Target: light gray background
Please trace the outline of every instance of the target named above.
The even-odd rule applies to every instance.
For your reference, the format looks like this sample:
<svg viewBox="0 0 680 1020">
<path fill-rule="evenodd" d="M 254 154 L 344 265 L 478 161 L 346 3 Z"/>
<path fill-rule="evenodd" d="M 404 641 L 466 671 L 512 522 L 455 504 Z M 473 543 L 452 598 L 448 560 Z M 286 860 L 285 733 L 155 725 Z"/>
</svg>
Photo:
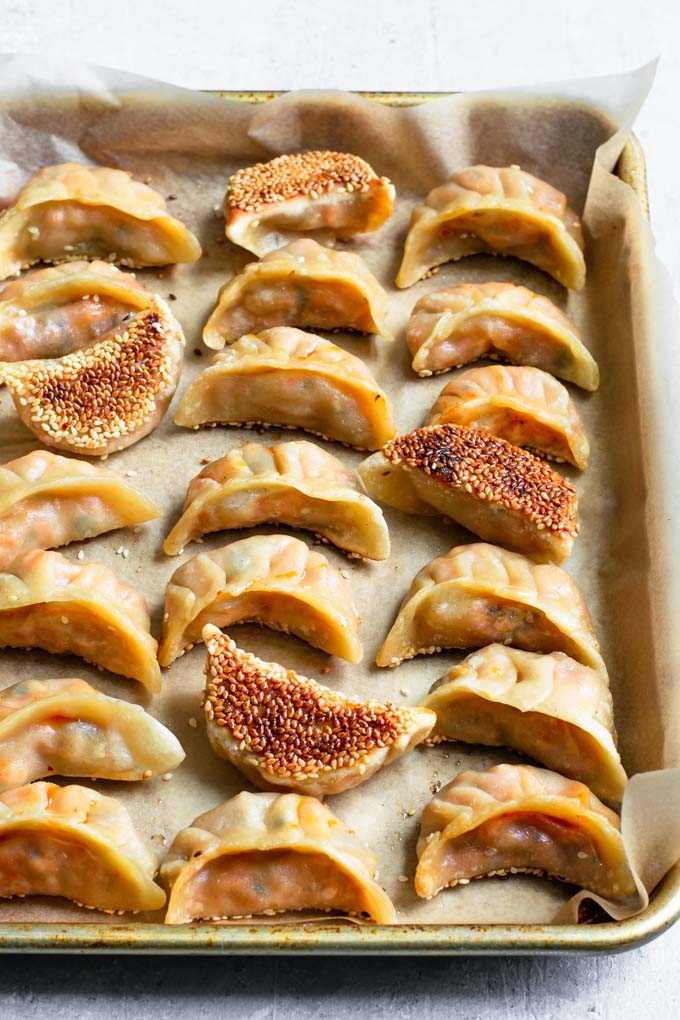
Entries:
<svg viewBox="0 0 680 1020">
<path fill-rule="evenodd" d="M 680 204 L 678 200 L 678 158 L 680 154 L 680 0 L 360 0 L 355 2 L 283 0 L 0 0 L 0 48 L 5 51 L 43 53 L 114 66 L 197 88 L 272 89 L 327 87 L 376 90 L 449 90 L 474 89 L 618 72 L 661 56 L 656 83 L 637 128 L 647 156 L 653 224 L 659 251 L 676 284 L 680 278 Z M 434 1020 L 461 1016 L 471 1020 L 510 1016 L 518 1020 L 629 1018 L 667 1020 L 680 1014 L 680 925 L 647 947 L 615 957 L 531 959 L 305 959 L 0 957 L 0 1017 L 10 1018 L 178 1018 L 229 1017 L 258 1020 L 347 1017 Z"/>
</svg>

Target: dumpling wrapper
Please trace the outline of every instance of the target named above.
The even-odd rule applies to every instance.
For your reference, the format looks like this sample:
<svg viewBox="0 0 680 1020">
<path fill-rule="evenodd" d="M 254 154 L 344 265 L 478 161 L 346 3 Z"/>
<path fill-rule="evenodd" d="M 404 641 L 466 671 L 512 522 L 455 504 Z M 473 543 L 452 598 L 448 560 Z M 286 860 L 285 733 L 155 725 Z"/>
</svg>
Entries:
<svg viewBox="0 0 680 1020">
<path fill-rule="evenodd" d="M 397 915 L 387 894 L 376 882 L 378 859 L 319 799 L 291 794 L 243 792 L 196 819 L 176 836 L 159 874 L 169 896 L 166 924 L 182 924 L 197 920 L 217 920 L 293 911 L 337 911 L 370 918 L 378 924 L 395 924 Z"/>
<path fill-rule="evenodd" d="M 381 509 L 360 490 L 355 473 L 334 456 L 309 441 L 286 442 L 268 446 L 252 442 L 231 450 L 226 456 L 210 463 L 189 483 L 182 515 L 166 539 L 163 548 L 168 555 L 180 554 L 187 543 L 201 538 L 204 534 L 226 529 L 247 528 L 266 523 L 281 524 L 310 531 L 353 555 L 379 560 L 387 559 L 390 549 L 389 534 Z"/>
<path fill-rule="evenodd" d="M 267 255 L 258 262 L 249 263 L 220 290 L 216 306 L 204 328 L 203 339 L 208 347 L 218 350 L 247 333 L 258 333 L 268 328 L 290 326 L 332 330 L 339 329 L 379 335 L 392 340 L 385 324 L 387 305 L 386 293 L 358 254 L 328 249 L 309 239 L 300 239 Z"/>
<path fill-rule="evenodd" d="M 562 774 L 585 783 L 598 797 L 616 804 L 621 802 L 627 778 L 617 751 L 611 692 L 599 673 L 562 653 L 539 654 L 494 644 L 475 652 L 445 673 L 433 686 L 422 704 L 437 713 L 437 722 L 428 742 L 448 740 L 480 745 L 509 747 Z"/>
<path fill-rule="evenodd" d="M 0 216 L 0 279 L 4 279 L 37 262 L 62 262 L 86 259 L 98 259 L 133 267 L 155 266 L 196 261 L 202 253 L 198 241 L 182 223 L 167 213 L 165 201 L 160 194 L 141 182 L 135 181 L 128 172 L 107 167 L 65 163 L 43 168 L 25 184 L 13 202 Z"/>
<path fill-rule="evenodd" d="M 243 427 L 275 426 L 281 428 L 298 428 L 358 449 L 378 449 L 397 434 L 386 398 L 364 362 L 323 338 L 292 328 L 280 327 L 243 337 L 224 351 L 217 354 L 209 367 L 202 371 L 183 394 L 175 418 L 176 425 L 192 428 L 216 424 L 236 425 Z"/>
<path fill-rule="evenodd" d="M 266 662 L 238 648 L 234 642 L 214 626 L 205 626 L 202 637 L 207 646 L 205 708 L 207 736 L 214 751 L 239 769 L 254 785 L 266 790 L 285 790 L 319 797 L 339 793 L 363 783 L 380 769 L 408 753 L 428 736 L 437 716 L 429 709 L 408 707 L 347 696 L 274 663 Z"/>
<path fill-rule="evenodd" d="M 161 687 L 161 674 L 156 658 L 157 643 L 150 633 L 150 620 L 146 601 L 140 593 L 117 578 L 111 569 L 100 563 L 78 563 L 68 560 L 57 552 L 33 550 L 16 559 L 0 576 L 0 648 L 40 648 L 55 654 L 74 654 L 112 673 L 137 680 L 155 694 Z"/>
<path fill-rule="evenodd" d="M 17 556 L 33 548 L 46 549 L 55 548 L 96 536 L 115 529 L 139 524 L 160 517 L 162 510 L 149 499 L 129 485 L 124 478 L 112 471 L 75 459 L 62 457 L 45 450 L 35 450 L 0 467 L 0 570 L 4 569 Z"/>
<path fill-rule="evenodd" d="M 204 625 L 212 624 L 223 629 L 244 622 L 253 622 L 295 635 L 313 646 L 354 663 L 361 661 L 362 649 L 358 636 L 359 622 L 347 580 L 322 554 L 310 549 L 301 540 L 283 535 L 259 535 L 235 542 L 209 553 L 201 553 L 189 559 L 174 572 L 166 588 L 163 630 L 157 658 L 161 666 L 168 666 L 189 647 L 201 641 Z"/>
<path fill-rule="evenodd" d="M 519 554 L 487 543 L 456 546 L 447 553 L 432 560 L 416 575 L 403 601 L 396 619 L 376 659 L 378 666 L 395 666 L 404 660 L 449 648 L 476 648 L 497 642 L 530 651 L 545 652 L 560 651 L 596 670 L 606 679 L 607 675 L 587 607 L 570 574 L 553 564 L 538 564 Z"/>
<path fill-rule="evenodd" d="M 585 284 L 586 269 L 582 228 L 578 215 L 567 206 L 565 195 L 546 182 L 514 166 L 499 168 L 477 165 L 453 173 L 447 182 L 431 190 L 423 203 L 414 209 L 405 243 L 403 260 L 396 281 L 398 288 L 410 287 L 434 268 L 444 263 L 481 252 L 513 256 L 533 264 L 551 275 L 566 287 L 580 291 Z"/>
<path fill-rule="evenodd" d="M 49 775 L 123 781 L 139 781 L 162 775 L 177 767 L 185 757 L 183 749 L 174 734 L 140 707 L 102 694 L 82 679 L 72 678 L 24 680 L 0 692 L 0 791 L 20 786 Z"/>
<path fill-rule="evenodd" d="M 417 851 L 419 860 L 415 880 L 416 893 L 429 899 L 442 889 L 477 877 L 520 873 L 543 874 L 574 884 L 608 900 L 620 900 L 638 893 L 620 833 L 620 820 L 583 784 L 542 768 L 502 764 L 488 770 L 462 772 L 436 795 L 423 812 Z"/>
<path fill-rule="evenodd" d="M 38 782 L 0 794 L 0 897 L 40 895 L 65 897 L 81 905 L 111 913 L 160 910 L 166 900 L 165 892 L 152 880 L 157 866 L 154 855 L 141 841 L 124 806 L 115 799 L 78 785 L 60 786 L 45 782 Z"/>
</svg>

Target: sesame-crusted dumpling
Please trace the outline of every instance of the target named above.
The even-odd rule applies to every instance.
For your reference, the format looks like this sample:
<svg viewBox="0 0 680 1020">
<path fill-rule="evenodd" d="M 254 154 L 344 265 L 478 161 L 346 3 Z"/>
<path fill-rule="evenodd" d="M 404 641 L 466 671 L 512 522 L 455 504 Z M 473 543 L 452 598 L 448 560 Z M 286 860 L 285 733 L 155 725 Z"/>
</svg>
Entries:
<svg viewBox="0 0 680 1020">
<path fill-rule="evenodd" d="M 586 469 L 589 457 L 589 444 L 580 415 L 567 389 L 549 374 L 533 367 L 491 365 L 466 371 L 459 374 L 445 386 L 429 413 L 425 422 L 427 426 L 451 424 L 481 428 L 517 446 L 528 448 L 550 459 L 570 462 L 580 469 Z"/>
<path fill-rule="evenodd" d="M 0 791 L 19 786 L 48 775 L 73 776 L 122 781 L 137 781 L 159 776 L 178 766 L 184 758 L 184 752 L 178 740 L 168 729 L 137 705 L 103 695 L 82 679 L 73 678 L 26 679 L 0 692 Z"/>
<path fill-rule="evenodd" d="M 115 529 L 135 525 L 159 517 L 162 511 L 148 498 L 135 490 L 124 478 L 112 471 L 72 458 L 65 458 L 45 450 L 36 450 L 0 467 L 0 570 L 4 568 L 20 554 L 34 548 L 43 549 L 55 548 L 96 536 Z"/>
<path fill-rule="evenodd" d="M 416 575 L 403 601 L 396 619 L 376 659 L 378 666 L 395 666 L 404 660 L 448 648 L 476 648 L 497 642 L 531 651 L 542 652 L 560 651 L 607 676 L 588 610 L 580 592 L 567 572 L 552 564 L 537 564 L 524 556 L 490 544 L 476 543 L 454 547 L 447 553 L 432 560 Z"/>
<path fill-rule="evenodd" d="M 44 168 L 31 178 L 0 217 L 0 279 L 4 279 L 39 261 L 57 263 L 85 259 L 98 259 L 129 266 L 155 266 L 196 261 L 202 253 L 198 241 L 182 223 L 168 214 L 163 196 L 146 185 L 133 179 L 128 172 L 107 167 L 66 163 Z"/>
<path fill-rule="evenodd" d="M 358 254 L 325 248 L 310 239 L 300 239 L 267 255 L 258 262 L 249 263 L 220 290 L 216 306 L 204 328 L 203 339 L 208 347 L 218 350 L 247 333 L 283 326 L 306 327 L 328 330 L 342 329 L 380 335 L 391 340 L 385 324 L 387 295 Z"/>
<path fill-rule="evenodd" d="M 382 512 L 360 489 L 355 473 L 334 456 L 309 441 L 279 443 L 269 446 L 252 442 L 233 449 L 225 456 L 209 464 L 189 483 L 182 515 L 166 539 L 163 548 L 168 555 L 177 555 L 188 542 L 200 539 L 204 534 L 225 529 L 246 528 L 265 523 L 276 523 L 310 531 L 353 555 L 381 560 L 389 555 L 389 535 Z"/>
<path fill-rule="evenodd" d="M 617 749 L 611 693 L 601 674 L 560 652 L 538 654 L 494 643 L 472 654 L 444 674 L 433 687 L 422 704 L 437 713 L 437 723 L 429 740 L 434 743 L 445 740 L 485 745 L 510 747 L 554 770 L 585 783 L 598 797 L 620 804 L 626 779 Z"/>
<path fill-rule="evenodd" d="M 359 621 L 348 584 L 341 572 L 322 555 L 295 538 L 283 535 L 258 535 L 190 558 L 174 572 L 166 588 L 164 619 L 158 659 L 162 666 L 168 666 L 190 646 L 201 641 L 204 626 L 210 623 L 222 628 L 250 621 L 295 635 L 317 648 L 355 663 L 361 660 L 362 650 L 358 635 Z"/>
<path fill-rule="evenodd" d="M 491 434 L 483 429 L 446 424 L 418 429 L 389 443 L 362 463 L 357 470 L 370 496 L 410 514 L 443 516 L 462 525 L 481 538 L 524 553 L 539 561 L 563 561 L 571 552 L 574 538 L 578 534 L 576 493 L 573 486 L 545 462 L 527 451 Z"/>
<path fill-rule="evenodd" d="M 0 794 L 0 898 L 36 895 L 64 897 L 84 906 L 108 912 L 134 912 L 160 910 L 166 899 L 164 892 L 153 880 L 157 865 L 154 855 L 142 842 L 125 807 L 115 799 L 78 785 L 60 786 L 46 782 L 38 782 Z"/>
<path fill-rule="evenodd" d="M 177 425 L 193 428 L 217 423 L 247 427 L 270 426 L 301 429 L 358 449 L 376 450 L 397 434 L 385 396 L 364 362 L 321 337 L 292 328 L 280 327 L 244 336 L 230 347 L 215 356 L 210 366 L 201 372 L 183 395 L 175 419 Z"/>
<path fill-rule="evenodd" d="M 464 771 L 438 793 L 424 810 L 417 850 L 419 860 L 414 885 L 419 896 L 429 898 L 458 882 L 487 876 L 523 873 L 546 875 L 574 884 L 610 900 L 636 894 L 636 884 L 627 859 L 618 816 L 606 807 L 584 784 L 544 769 L 503 764 L 484 771 Z"/>
<path fill-rule="evenodd" d="M 110 672 L 137 680 L 154 693 L 161 689 L 161 677 L 156 657 L 157 643 L 150 633 L 150 620 L 146 602 L 141 594 L 118 579 L 111 569 L 100 563 L 78 563 L 68 560 L 57 552 L 33 550 L 19 557 L 0 574 L 0 648 L 40 648 L 56 654 L 74 654 Z"/>
<path fill-rule="evenodd" d="M 453 173 L 447 182 L 431 190 L 423 203 L 413 210 L 402 262 L 396 281 L 400 288 L 409 287 L 439 265 L 469 255 L 482 252 L 516 257 L 533 264 L 553 276 L 566 287 L 578 290 L 584 287 L 586 270 L 583 252 L 584 244 L 580 218 L 567 205 L 565 195 L 548 183 L 514 166 L 499 168 L 477 165 Z"/>
<path fill-rule="evenodd" d="M 21 420 L 45 445 L 83 455 L 104 456 L 132 445 L 155 429 L 164 415 L 176 389 L 180 376 L 185 342 L 181 326 L 161 299 L 154 296 L 146 308 L 121 328 L 112 330 L 93 345 L 60 358 L 28 361 L 0 365 L 0 381 L 6 381 Z"/>
<path fill-rule="evenodd" d="M 583 342 L 575 324 L 548 298 L 534 293 L 525 287 L 506 282 L 483 283 L 467 283 L 426 294 L 415 304 L 407 324 L 406 337 L 413 359 L 411 368 L 421 376 L 438 374 L 483 358 L 497 359 L 540 369 L 590 391 L 599 387 L 599 368 Z"/>
<path fill-rule="evenodd" d="M 369 779 L 375 772 L 411 751 L 427 737 L 436 719 L 433 711 L 352 697 L 330 689 L 276 663 L 266 662 L 238 648 L 234 642 L 214 626 L 205 626 L 202 637 L 207 646 L 205 709 L 208 739 L 214 751 L 244 773 L 249 780 L 264 790 L 286 790 L 321 797 L 350 789 Z"/>
<path fill-rule="evenodd" d="M 370 918 L 378 924 L 394 924 L 397 916 L 389 897 L 376 882 L 378 859 L 319 799 L 291 794 L 243 792 L 197 818 L 176 836 L 160 871 L 160 878 L 170 897 L 165 922 L 174 924 L 304 910 L 336 911 Z"/>
<path fill-rule="evenodd" d="M 378 176 L 367 162 L 356 155 L 332 151 L 310 151 L 304 153 L 288 154 L 238 170 L 229 180 L 224 205 L 227 238 L 259 257 L 289 242 L 302 233 L 324 239 L 345 238 L 377 229 L 392 213 L 396 190 L 388 178 Z"/>
</svg>

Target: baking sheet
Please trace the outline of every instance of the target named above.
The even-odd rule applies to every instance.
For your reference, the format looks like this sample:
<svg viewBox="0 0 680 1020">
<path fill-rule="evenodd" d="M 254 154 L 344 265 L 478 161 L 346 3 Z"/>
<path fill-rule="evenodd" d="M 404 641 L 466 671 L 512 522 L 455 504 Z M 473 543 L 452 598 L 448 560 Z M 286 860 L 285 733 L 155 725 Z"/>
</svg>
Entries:
<svg viewBox="0 0 680 1020">
<path fill-rule="evenodd" d="M 399 194 L 396 213 L 380 231 L 342 246 L 360 253 L 390 293 L 389 325 L 397 337 L 395 344 L 334 333 L 333 340 L 365 359 L 389 395 L 400 431 L 418 426 L 447 377 L 420 381 L 412 372 L 402 330 L 411 307 L 423 293 L 464 280 L 512 279 L 552 298 L 578 322 L 602 370 L 602 389 L 590 397 L 573 390 L 594 447 L 587 475 L 564 469 L 579 489 L 582 531 L 568 566 L 586 596 L 609 668 L 624 764 L 631 773 L 680 765 L 675 684 L 678 657 L 668 565 L 672 547 L 664 489 L 658 488 L 667 454 L 659 440 L 658 402 L 670 333 L 659 329 L 657 304 L 668 314 L 669 298 L 653 262 L 651 239 L 632 192 L 609 173 L 651 80 L 651 68 L 632 75 L 537 90 L 449 97 L 417 108 L 395 110 L 339 93 L 293 95 L 253 108 L 107 71 L 11 57 L 0 63 L 0 195 L 8 199 L 24 179 L 44 164 L 73 158 L 124 167 L 174 199 L 169 208 L 197 233 L 206 253 L 197 265 L 139 273 L 148 287 L 169 298 L 187 334 L 187 354 L 179 394 L 210 359 L 199 334 L 221 284 L 251 257 L 223 241 L 223 221 L 217 217 L 228 175 L 240 165 L 303 147 L 332 147 L 357 152 L 394 180 Z M 585 218 L 589 280 L 583 295 L 567 294 L 547 276 L 520 262 L 479 256 L 442 268 L 436 276 L 400 293 L 393 286 L 411 206 L 456 167 L 479 161 L 500 165 L 514 162 L 561 187 Z M 565 907 L 569 888 L 522 876 L 472 883 L 424 903 L 400 877 L 413 875 L 419 815 L 435 783 L 445 784 L 462 769 L 518 760 L 507 752 L 448 745 L 418 750 L 352 792 L 328 799 L 330 807 L 381 855 L 381 878 L 406 923 L 546 923 Z M 325 545 L 322 551 L 348 574 L 363 623 L 365 661 L 358 667 L 337 662 L 292 638 L 244 625 L 232 631 L 239 645 L 349 692 L 417 704 L 429 687 L 461 655 L 422 657 L 388 672 L 371 664 L 413 574 L 429 559 L 470 536 L 455 527 L 408 518 L 387 509 L 394 551 L 386 564 L 358 564 Z M 188 758 L 171 779 L 131 785 L 98 782 L 97 789 L 120 797 L 160 857 L 178 828 L 248 784 L 207 748 L 200 707 L 204 650 L 198 646 L 165 673 L 163 694 L 149 699 L 135 683 L 109 677 L 76 660 L 8 651 L 0 656 L 0 686 L 31 676 L 81 675 L 109 694 L 140 702 L 178 733 Z M 165 583 L 183 558 L 243 536 L 236 533 L 207 536 L 203 546 L 189 546 L 182 558 L 168 558 L 161 552 L 162 539 L 178 515 L 187 481 L 210 459 L 255 435 L 227 428 L 196 432 L 174 428 L 171 411 L 156 433 L 106 462 L 116 470 L 136 472 L 135 480 L 167 510 L 164 518 L 139 530 L 100 537 L 82 546 L 86 561 L 102 560 L 147 596 L 158 635 Z M 679 816 L 677 775 L 668 772 L 636 779 L 624 808 L 625 837 L 650 888 L 679 854 L 680 837 L 670 823 Z M 102 921 L 116 924 L 116 919 L 48 900 L 0 904 L 0 921 Z M 6 392 L 0 396 L 0 458 L 3 462 L 35 448 L 37 442 L 18 422 Z M 363 456 L 328 443 L 329 450 L 355 466 Z M 601 162 L 591 180 L 592 163 L 599 145 Z M 73 559 L 81 547 L 73 544 L 63 554 Z"/>
</svg>

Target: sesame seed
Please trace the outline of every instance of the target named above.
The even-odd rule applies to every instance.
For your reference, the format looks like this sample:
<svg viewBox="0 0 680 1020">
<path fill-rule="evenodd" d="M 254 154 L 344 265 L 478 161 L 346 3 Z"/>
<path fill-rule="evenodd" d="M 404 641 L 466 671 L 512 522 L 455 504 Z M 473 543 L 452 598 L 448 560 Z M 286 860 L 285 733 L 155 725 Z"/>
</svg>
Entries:
<svg viewBox="0 0 680 1020">
<path fill-rule="evenodd" d="M 404 875 L 405 874 L 400 874 L 398 877 L 398 881 L 401 883 L 406 883 L 409 881 L 408 876 Z"/>
<path fill-rule="evenodd" d="M 85 559 L 85 554 L 83 550 L 79 550 L 77 554 L 77 559 L 81 561 Z"/>
<path fill-rule="evenodd" d="M 197 719 L 195 717 L 191 717 L 188 719 L 188 723 L 189 727 L 196 729 L 198 725 Z"/>
</svg>

